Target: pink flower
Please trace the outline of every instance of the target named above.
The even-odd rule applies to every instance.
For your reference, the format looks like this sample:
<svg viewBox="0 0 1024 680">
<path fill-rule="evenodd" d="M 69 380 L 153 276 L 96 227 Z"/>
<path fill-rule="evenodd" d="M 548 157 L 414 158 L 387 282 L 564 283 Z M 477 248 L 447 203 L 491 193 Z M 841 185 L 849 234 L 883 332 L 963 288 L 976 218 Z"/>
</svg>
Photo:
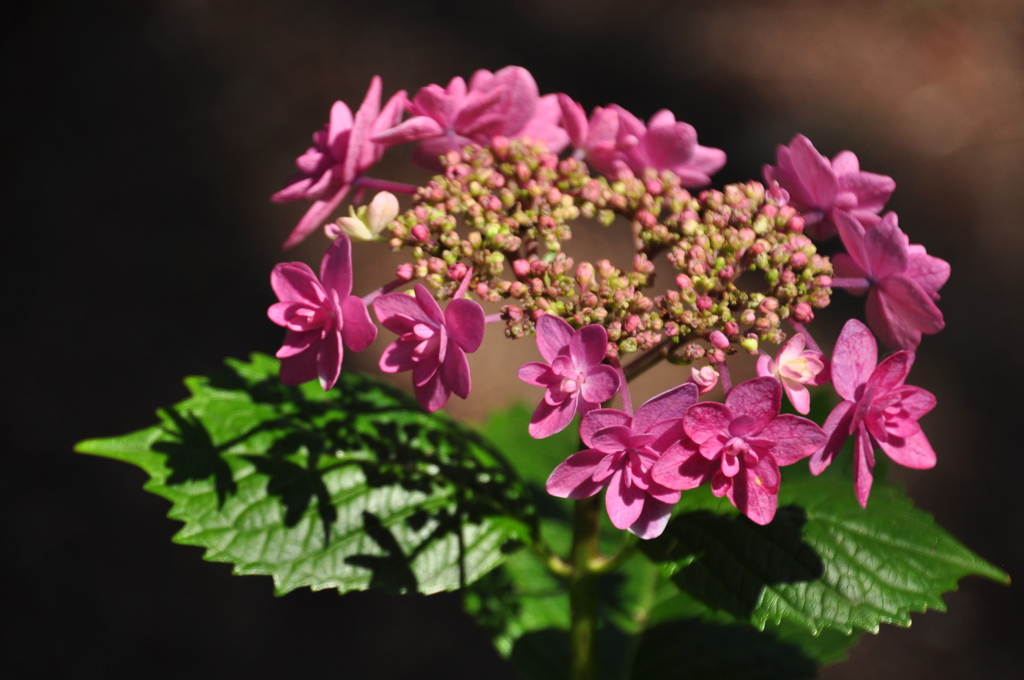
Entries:
<svg viewBox="0 0 1024 680">
<path fill-rule="evenodd" d="M 831 462 L 851 434 L 855 434 L 854 461 L 854 485 L 857 498 L 862 507 L 866 507 L 873 479 L 874 446 L 878 446 L 896 463 L 914 469 L 928 469 L 936 464 L 936 455 L 917 421 L 935 406 L 935 397 L 923 388 L 903 385 L 915 358 L 914 352 L 898 351 L 877 364 L 877 346 L 874 338 L 866 326 L 857 320 L 850 320 L 845 325 L 836 344 L 831 370 L 834 389 L 844 399 L 830 414 L 824 425 L 827 441 L 810 459 L 810 469 L 814 475 L 820 474 Z"/>
<path fill-rule="evenodd" d="M 519 378 L 530 384 L 547 388 L 543 399 L 534 412 L 529 428 L 529 434 L 535 438 L 548 437 L 566 428 L 577 412 L 583 415 L 599 407 L 601 403 L 611 398 L 620 389 L 620 375 L 613 367 L 603 364 L 608 342 L 606 329 L 594 323 L 576 331 L 565 320 L 546 313 L 538 319 L 536 332 L 538 348 L 547 363 L 535 362 L 524 364 L 518 371 Z"/>
<path fill-rule="evenodd" d="M 555 468 L 547 480 L 546 487 L 549 493 L 557 497 L 579 499 L 593 496 L 607 486 L 606 509 L 613 525 L 620 529 L 627 529 L 644 539 L 656 538 L 663 532 L 671 514 L 672 507 L 680 498 L 679 491 L 666 488 L 651 478 L 651 469 L 667 447 L 677 441 L 681 435 L 680 416 L 697 401 L 697 386 L 687 383 L 653 398 L 640 407 L 634 417 L 615 409 L 596 409 L 583 416 L 580 433 L 583 444 L 591 448 L 573 454 Z"/>
<path fill-rule="evenodd" d="M 440 168 L 438 158 L 451 150 L 460 151 L 469 144 L 488 145 L 494 136 L 529 137 L 546 142 L 553 152 L 558 153 L 568 144 L 568 136 L 558 125 L 560 113 L 555 95 L 540 97 L 535 80 L 525 68 L 509 66 L 494 73 L 480 69 L 473 76 L 468 87 L 461 77 L 453 78 L 445 89 L 435 84 L 424 86 L 407 105 L 412 117 L 390 129 L 380 131 L 372 137 L 375 143 L 390 146 L 416 141 L 420 143 L 414 155 L 415 162 L 430 168 Z"/>
<path fill-rule="evenodd" d="M 435 299 L 423 285 L 416 284 L 414 297 L 400 292 L 382 295 L 372 302 L 379 321 L 387 328 L 401 336 L 384 350 L 379 363 L 381 370 L 390 373 L 412 370 L 415 396 L 424 409 L 432 412 L 444 407 L 453 392 L 465 400 L 471 389 L 470 370 L 466 354 L 475 352 L 482 343 L 486 315 L 479 303 L 460 296 L 465 292 L 462 288 L 443 312 Z"/>
<path fill-rule="evenodd" d="M 860 171 L 858 158 L 850 151 L 840 152 L 830 161 L 819 153 L 804 135 L 796 135 L 788 146 L 778 145 L 776 155 L 777 166 L 763 166 L 765 182 L 770 186 L 775 182 L 789 194 L 789 203 L 803 214 L 808 235 L 819 240 L 825 240 L 835 235 L 835 213 L 846 210 L 861 219 L 868 219 L 882 210 L 896 186 L 891 177 Z"/>
<path fill-rule="evenodd" d="M 295 161 L 299 172 L 288 180 L 288 186 L 273 195 L 271 201 L 278 203 L 310 199 L 313 203 L 285 242 L 284 248 L 289 248 L 300 242 L 319 227 L 338 206 L 350 190 L 354 181 L 381 158 L 384 152 L 384 147 L 371 141 L 373 135 L 398 123 L 406 100 L 406 91 L 401 91 L 392 96 L 381 111 L 382 82 L 379 76 L 374 76 L 366 95 L 354 118 L 345 102 L 336 101 L 331 109 L 330 120 L 326 127 L 313 135 L 314 145 Z"/>
<path fill-rule="evenodd" d="M 760 355 L 757 364 L 757 374 L 762 377 L 772 377 L 779 380 L 790 402 L 799 413 L 806 414 L 810 411 L 810 395 L 805 385 L 820 385 L 829 381 L 829 374 L 825 358 L 821 352 L 805 349 L 806 343 L 803 333 L 795 333 L 781 348 L 775 361 L 769 355 Z"/>
<path fill-rule="evenodd" d="M 361 352 L 372 343 L 378 332 L 360 298 L 350 295 L 352 287 L 351 244 L 347 236 L 342 235 L 329 247 L 322 260 L 320 281 L 306 264 L 299 262 L 277 264 L 271 275 L 271 285 L 280 301 L 268 308 L 268 316 L 275 323 L 288 329 L 284 343 L 275 356 L 282 359 L 280 377 L 284 384 L 297 385 L 318 377 L 323 390 L 329 390 L 339 378 L 343 357 L 342 341 L 351 351 Z"/>
<path fill-rule="evenodd" d="M 715 496 L 727 496 L 733 505 L 756 523 L 765 525 L 774 517 L 781 478 L 779 467 L 792 464 L 810 455 L 824 443 L 825 436 L 821 428 L 809 420 L 794 415 L 779 415 L 782 392 L 779 382 L 773 378 L 760 377 L 744 382 L 729 391 L 724 404 L 709 402 L 693 405 L 683 416 L 684 438 L 667 450 L 651 471 L 651 480 L 668 488 L 680 490 L 692 489 L 709 480 Z"/>
<path fill-rule="evenodd" d="M 840 286 L 847 279 L 846 289 L 855 294 L 868 293 L 866 312 L 869 323 L 884 343 L 894 349 L 914 350 L 920 344 L 922 334 L 935 334 L 944 328 L 943 315 L 933 301 L 939 299 L 938 291 L 949 277 L 950 267 L 945 261 L 928 255 L 922 245 L 909 245 L 909 239 L 898 227 L 896 213 L 888 212 L 877 225 L 867 229 L 856 219 L 844 213 L 836 213 L 836 223 L 841 239 L 849 254 L 838 254 L 832 259 L 835 273 L 833 285 Z"/>
<path fill-rule="evenodd" d="M 697 142 L 697 134 L 693 127 L 683 122 L 677 122 L 669 110 L 661 110 L 654 114 L 646 125 L 632 114 L 614 103 L 608 108 L 617 115 L 614 146 L 608 146 L 605 140 L 612 122 L 602 110 L 600 119 L 596 110 L 591 122 L 595 127 L 593 143 L 588 137 L 586 151 L 588 163 L 608 177 L 616 178 L 628 170 L 639 177 L 645 169 L 669 170 L 676 174 L 684 187 L 700 187 L 710 183 L 710 176 L 723 167 L 726 161 L 726 154 L 719 149 L 701 146 Z"/>
<path fill-rule="evenodd" d="M 691 367 L 691 376 L 688 382 L 697 385 L 700 394 L 705 394 L 713 390 L 718 383 L 720 375 L 713 367 L 705 366 L 699 369 L 695 367 Z"/>
</svg>

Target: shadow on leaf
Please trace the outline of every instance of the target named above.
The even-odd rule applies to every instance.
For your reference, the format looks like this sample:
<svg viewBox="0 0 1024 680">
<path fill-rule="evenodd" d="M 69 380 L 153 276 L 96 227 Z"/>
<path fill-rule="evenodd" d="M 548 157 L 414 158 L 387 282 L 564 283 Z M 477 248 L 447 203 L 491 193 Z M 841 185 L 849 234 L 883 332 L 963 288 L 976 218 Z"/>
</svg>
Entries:
<svg viewBox="0 0 1024 680">
<path fill-rule="evenodd" d="M 153 443 L 152 449 L 167 456 L 166 465 L 171 472 L 165 483 L 169 485 L 176 485 L 191 481 L 205 481 L 212 476 L 218 498 L 218 507 L 222 507 L 227 495 L 235 493 L 237 488 L 230 468 L 222 457 L 224 446 L 216 446 L 205 426 L 196 416 L 189 412 L 179 412 L 173 409 L 168 409 L 160 412 L 174 423 L 176 430 L 164 426 L 164 432 L 174 439 L 170 441 L 164 440 Z"/>
<path fill-rule="evenodd" d="M 765 526 L 758 525 L 743 516 L 725 516 L 706 511 L 689 512 L 673 517 L 662 537 L 642 543 L 641 549 L 653 561 L 659 563 L 673 563 L 679 567 L 670 578 L 678 588 L 711 608 L 725 611 L 740 619 L 748 619 L 760 601 L 763 588 L 777 584 L 813 581 L 821 577 L 824 570 L 823 563 L 813 548 L 802 540 L 802 529 L 807 520 L 805 511 L 797 506 L 786 506 L 778 510 L 773 521 Z"/>
</svg>

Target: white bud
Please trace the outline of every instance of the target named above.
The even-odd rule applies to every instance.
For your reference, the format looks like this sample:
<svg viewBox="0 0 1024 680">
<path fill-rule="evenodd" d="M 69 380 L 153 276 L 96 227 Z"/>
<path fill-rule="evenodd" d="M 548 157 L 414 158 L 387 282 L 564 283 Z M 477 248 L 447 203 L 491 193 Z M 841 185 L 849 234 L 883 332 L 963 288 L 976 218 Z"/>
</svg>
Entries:
<svg viewBox="0 0 1024 680">
<path fill-rule="evenodd" d="M 337 230 L 341 233 L 347 234 L 350 238 L 356 241 L 370 241 L 375 239 L 375 235 L 369 230 L 362 220 L 355 217 L 342 217 L 337 220 L 336 224 Z M 328 236 L 331 236 L 330 231 L 328 231 Z"/>
<path fill-rule="evenodd" d="M 367 216 L 367 225 L 375 238 L 392 220 L 396 218 L 399 212 L 399 206 L 397 198 L 390 192 L 384 191 L 377 194 L 369 204 Z"/>
</svg>

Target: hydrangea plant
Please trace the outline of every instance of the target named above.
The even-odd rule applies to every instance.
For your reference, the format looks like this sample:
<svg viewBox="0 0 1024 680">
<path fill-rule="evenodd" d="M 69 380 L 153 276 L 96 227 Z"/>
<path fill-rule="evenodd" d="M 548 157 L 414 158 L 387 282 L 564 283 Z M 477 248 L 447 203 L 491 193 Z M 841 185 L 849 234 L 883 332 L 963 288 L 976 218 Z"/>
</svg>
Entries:
<svg viewBox="0 0 1024 680">
<path fill-rule="evenodd" d="M 77 450 L 135 463 L 152 475 L 146 488 L 172 501 L 170 516 L 185 523 L 175 541 L 206 548 L 206 559 L 233 563 L 238 574 L 271 574 L 280 594 L 301 587 L 347 591 L 378 587 L 401 593 L 455 590 L 502 654 L 528 678 L 686 677 L 713 666 L 738 676 L 813 677 L 819 666 L 839 660 L 862 632 L 877 632 L 881 623 L 909 625 L 911 612 L 944 608 L 941 595 L 970 573 L 1006 582 L 1006 575 L 962 546 L 883 478 L 887 460 L 924 470 L 939 460 L 918 420 L 936 406 L 934 395 L 907 382 L 921 338 L 944 328 L 937 299 L 950 267 L 907 239 L 892 212 L 880 215 L 896 185 L 891 178 L 860 170 L 856 155 L 846 150 L 829 160 L 798 134 L 764 170 L 764 179 L 706 189 L 726 159 L 724 151 L 698 144 L 696 130 L 663 109 L 644 121 L 615 103 L 586 111 L 567 94 L 542 95 L 529 71 L 513 66 L 393 95 L 382 108 L 382 81 L 376 76 L 356 114 L 340 100 L 274 201 L 312 202 L 284 244 L 289 248 L 321 228 L 329 242 L 318 275 L 303 262 L 281 263 L 271 273 L 270 321 L 287 329 L 277 356 L 229 361 L 225 373 L 186 381 L 193 396 L 160 413 L 160 424 L 132 435 L 81 442 Z M 539 360 L 504 368 L 538 390 L 536 407 L 498 405 L 484 424 L 459 424 L 441 411 L 451 398 L 473 399 L 470 361 L 492 322 L 512 341 L 534 336 Z M 576 261 L 564 249 L 580 219 L 628 231 L 634 248 L 625 270 L 608 260 Z M 848 319 L 830 357 L 808 330 L 838 287 L 867 296 L 867 323 Z M 342 371 L 345 352 L 366 352 L 380 331 L 392 338 L 378 360 L 381 372 L 412 372 L 413 399 L 376 379 Z M 389 147 L 415 143 L 414 161 L 435 174 L 416 187 L 368 176 Z M 404 254 L 391 281 L 354 281 L 351 250 L 377 247 Z M 678 373 L 677 386 L 634 407 L 629 387 L 636 377 L 662 363 Z M 757 374 L 737 383 L 729 369 L 737 354 L 756 356 Z M 838 235 L 833 257 L 818 251 L 822 243 Z M 894 353 L 879 361 L 876 334 Z M 348 215 L 335 215 L 351 194 Z"/>
</svg>

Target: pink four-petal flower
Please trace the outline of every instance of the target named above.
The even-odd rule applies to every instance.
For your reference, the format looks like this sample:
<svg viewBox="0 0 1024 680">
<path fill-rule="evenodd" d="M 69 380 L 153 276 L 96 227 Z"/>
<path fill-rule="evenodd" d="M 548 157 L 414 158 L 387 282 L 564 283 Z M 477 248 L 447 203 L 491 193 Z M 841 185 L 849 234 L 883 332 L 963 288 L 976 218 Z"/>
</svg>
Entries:
<svg viewBox="0 0 1024 680">
<path fill-rule="evenodd" d="M 770 186 L 775 182 L 789 194 L 789 203 L 803 214 L 808 235 L 819 240 L 825 240 L 835 235 L 835 214 L 846 211 L 863 220 L 869 220 L 882 210 L 895 188 L 895 183 L 890 177 L 861 171 L 856 155 L 849 151 L 842 151 L 830 161 L 819 153 L 804 135 L 796 135 L 788 146 L 777 146 L 775 166 L 764 165 L 763 172 L 766 183 Z"/>
<path fill-rule="evenodd" d="M 584 415 L 612 397 L 620 389 L 620 375 L 613 367 L 603 364 L 608 343 L 605 327 L 595 324 L 589 325 L 577 331 L 561 318 L 546 314 L 538 319 L 536 326 L 537 344 L 542 356 L 549 363 L 531 362 L 523 365 L 518 372 L 519 378 L 525 382 L 546 388 L 544 397 L 534 412 L 528 431 L 534 438 L 544 438 L 561 431 L 569 425 L 576 413 Z"/>
<path fill-rule="evenodd" d="M 275 323 L 288 329 L 284 343 L 275 356 L 282 359 L 280 377 L 284 384 L 300 384 L 318 377 L 324 390 L 330 389 L 339 378 L 343 357 L 343 344 L 356 353 L 362 351 L 376 338 L 377 330 L 360 298 L 350 295 L 352 287 L 351 244 L 347 236 L 342 235 L 330 246 L 322 259 L 320 281 L 306 264 L 299 262 L 277 264 L 271 275 L 271 284 L 280 301 L 268 308 L 268 316 Z"/>
<path fill-rule="evenodd" d="M 462 289 L 443 312 L 435 299 L 424 286 L 416 284 L 414 296 L 398 293 L 381 295 L 373 301 L 374 309 L 382 325 L 401 336 L 384 350 L 379 363 L 381 370 L 390 373 L 412 370 L 415 396 L 424 409 L 433 412 L 443 407 L 454 393 L 465 400 L 471 389 L 470 370 L 466 354 L 475 352 L 482 343 L 486 315 L 479 303 L 460 296 Z"/>
<path fill-rule="evenodd" d="M 798 412 L 806 415 L 810 409 L 810 394 L 805 385 L 820 385 L 829 381 L 829 374 L 825 357 L 821 352 L 806 348 L 806 341 L 802 333 L 796 333 L 781 347 L 775 361 L 768 355 L 760 355 L 756 367 L 758 375 L 762 377 L 773 377 L 779 380 L 791 403 Z"/>
<path fill-rule="evenodd" d="M 682 436 L 680 416 L 699 399 L 696 385 L 688 383 L 656 396 L 639 408 L 634 416 L 615 409 L 594 409 L 583 417 L 580 433 L 582 441 L 588 448 L 572 455 L 555 468 L 546 482 L 547 491 L 556 497 L 580 499 L 592 496 L 607 487 L 605 499 L 606 508 L 613 525 L 620 529 L 627 529 L 645 540 L 661 535 L 668 522 L 673 506 L 680 499 L 680 492 L 666 487 L 651 478 L 651 469 L 665 450 Z"/>
<path fill-rule="evenodd" d="M 855 435 L 854 460 L 854 485 L 857 498 L 862 506 L 866 507 L 873 480 L 874 446 L 878 446 L 896 463 L 914 469 L 928 469 L 936 464 L 936 455 L 917 420 L 935 407 L 936 400 L 931 393 L 921 388 L 903 384 L 916 357 L 912 351 L 898 351 L 877 364 L 877 347 L 874 337 L 865 325 L 854 319 L 846 323 L 837 341 L 832 363 L 832 381 L 836 391 L 844 400 L 831 412 L 823 427 L 828 440 L 810 459 L 810 469 L 814 475 L 820 474 L 832 461 L 850 435 Z"/>
<path fill-rule="evenodd" d="M 313 203 L 283 245 L 288 249 L 300 242 L 319 227 L 340 204 L 351 188 L 353 182 L 382 157 L 385 147 L 371 141 L 372 136 L 399 123 L 406 98 L 406 91 L 401 91 L 392 96 L 381 110 L 382 80 L 375 75 L 362 103 L 354 117 L 345 102 L 337 101 L 332 106 L 328 125 L 313 135 L 314 145 L 295 161 L 299 172 L 289 179 L 286 187 L 272 196 L 271 201 L 278 203 L 312 199 Z"/>
<path fill-rule="evenodd" d="M 685 437 L 666 451 L 651 472 L 651 479 L 667 488 L 679 490 L 693 489 L 710 479 L 715 496 L 727 496 L 733 505 L 756 523 L 765 525 L 774 517 L 781 478 L 779 467 L 792 464 L 814 453 L 826 439 L 822 429 L 810 420 L 792 415 L 779 415 L 782 389 L 777 379 L 761 377 L 741 383 L 729 392 L 724 403 L 707 402 L 695 405 L 687 410 L 682 420 Z"/>
<path fill-rule="evenodd" d="M 944 328 L 943 314 L 933 302 L 939 299 L 938 291 L 950 276 L 950 267 L 945 261 L 927 254 L 922 246 L 909 244 L 909 239 L 899 228 L 896 214 L 890 211 L 875 225 L 868 228 L 849 214 L 837 213 L 835 218 L 841 239 L 848 252 L 834 255 L 833 264 L 837 280 L 862 279 L 866 286 L 845 286 L 853 294 L 868 293 L 866 312 L 869 323 L 882 342 L 894 349 L 913 350 L 919 345 L 923 334 L 935 334 Z"/>
</svg>

